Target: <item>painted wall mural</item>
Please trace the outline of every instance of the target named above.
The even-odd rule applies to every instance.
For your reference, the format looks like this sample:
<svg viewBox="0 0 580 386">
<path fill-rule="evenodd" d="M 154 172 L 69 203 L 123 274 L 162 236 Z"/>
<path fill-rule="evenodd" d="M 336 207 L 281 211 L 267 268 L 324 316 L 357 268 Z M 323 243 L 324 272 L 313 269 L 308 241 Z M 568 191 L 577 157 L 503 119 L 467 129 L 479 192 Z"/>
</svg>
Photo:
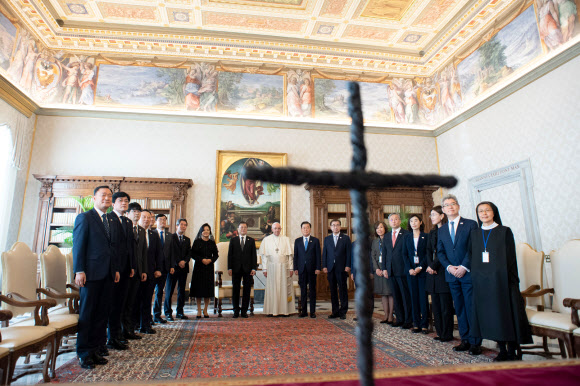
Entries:
<svg viewBox="0 0 580 386">
<path fill-rule="evenodd" d="M 120 62 L 100 55 L 87 56 L 64 51 L 48 49 L 17 23 L 0 12 L 0 73 L 44 107 L 71 105 L 134 109 L 152 109 L 198 113 L 255 115 L 333 121 L 348 121 L 347 104 L 348 96 L 346 74 L 335 76 L 315 70 L 316 77 L 308 70 L 282 67 L 272 70 L 261 67 L 243 69 L 226 67 L 222 64 L 186 60 L 177 64 L 136 61 Z M 436 126 L 507 84 L 520 69 L 527 68 L 540 58 L 579 36 L 578 9 L 580 0 L 534 0 L 533 4 L 523 10 L 497 32 L 491 32 L 486 42 L 455 64 L 449 64 L 429 77 L 401 78 L 386 78 L 380 83 L 360 82 L 365 121 L 376 124 Z M 344 0 L 330 0 L 324 3 L 338 13 L 344 7 Z M 454 0 L 437 0 L 443 3 L 454 4 Z"/>
</svg>

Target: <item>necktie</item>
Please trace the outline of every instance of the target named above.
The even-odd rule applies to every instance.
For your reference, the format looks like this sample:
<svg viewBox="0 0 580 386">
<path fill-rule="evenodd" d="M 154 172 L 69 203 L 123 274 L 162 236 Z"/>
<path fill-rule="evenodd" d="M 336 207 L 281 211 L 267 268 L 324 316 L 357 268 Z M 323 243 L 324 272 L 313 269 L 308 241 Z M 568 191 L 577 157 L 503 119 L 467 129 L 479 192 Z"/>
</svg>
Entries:
<svg viewBox="0 0 580 386">
<path fill-rule="evenodd" d="M 397 235 L 395 231 L 392 231 L 392 243 L 393 247 L 395 246 Z"/>
<path fill-rule="evenodd" d="M 137 226 L 135 226 L 133 227 L 134 237 L 137 242 L 139 239 L 139 235 Z"/>
<path fill-rule="evenodd" d="M 454 223 L 452 220 L 450 223 L 450 234 L 452 242 L 453 243 L 454 243 L 455 235 Z"/>
<path fill-rule="evenodd" d="M 179 241 L 182 242 L 183 242 L 183 237 L 181 234 L 179 237 Z"/>
<path fill-rule="evenodd" d="M 338 237 L 339 236 L 334 236 L 334 244 L 336 248 Z"/>
<path fill-rule="evenodd" d="M 304 241 L 304 245 L 306 251 L 308 243 L 308 238 L 305 238 Z"/>
<path fill-rule="evenodd" d="M 245 237 L 242 237 L 241 242 L 241 247 L 243 251 L 245 244 Z"/>
<path fill-rule="evenodd" d="M 162 230 L 160 233 L 161 239 L 161 244 L 163 248 L 164 245 L 164 233 Z"/>
<path fill-rule="evenodd" d="M 104 227 L 105 227 L 107 238 L 109 238 L 109 240 L 111 236 L 110 233 L 110 229 L 107 217 L 108 216 L 104 213 L 101 217 L 102 217 Z"/>
</svg>

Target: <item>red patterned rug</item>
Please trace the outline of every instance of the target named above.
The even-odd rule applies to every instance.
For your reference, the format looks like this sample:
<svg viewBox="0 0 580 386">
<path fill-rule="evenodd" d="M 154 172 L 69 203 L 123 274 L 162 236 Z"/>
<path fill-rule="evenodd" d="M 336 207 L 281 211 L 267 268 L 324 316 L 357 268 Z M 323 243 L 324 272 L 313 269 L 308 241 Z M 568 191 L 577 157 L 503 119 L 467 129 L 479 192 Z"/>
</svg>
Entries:
<svg viewBox="0 0 580 386">
<path fill-rule="evenodd" d="M 111 351 L 108 364 L 92 370 L 81 369 L 76 358 L 57 369 L 57 375 L 53 382 L 109 382 L 183 379 L 188 378 L 214 378 L 299 375 L 352 372 L 357 370 L 356 357 L 355 323 L 350 314 L 347 320 L 327 320 L 327 315 L 319 314 L 317 319 L 292 317 L 282 318 L 271 318 L 259 315 L 245 319 L 222 318 L 196 319 L 155 326 L 158 334 L 145 336 L 142 340 L 132 341 L 128 351 Z M 414 334 L 410 331 L 379 324 L 377 315 L 374 334 L 375 369 L 392 369 L 490 362 L 496 352 L 486 349 L 483 355 L 475 357 L 465 353 L 456 353 L 451 350 L 457 341 L 442 343 L 433 340 L 433 335 Z"/>
</svg>

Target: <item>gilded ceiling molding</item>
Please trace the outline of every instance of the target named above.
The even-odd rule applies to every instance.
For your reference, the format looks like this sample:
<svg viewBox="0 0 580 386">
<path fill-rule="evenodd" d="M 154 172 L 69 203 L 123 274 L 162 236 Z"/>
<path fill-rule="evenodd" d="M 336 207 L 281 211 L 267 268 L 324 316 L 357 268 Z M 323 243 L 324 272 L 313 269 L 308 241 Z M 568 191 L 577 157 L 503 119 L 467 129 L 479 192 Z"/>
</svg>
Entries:
<svg viewBox="0 0 580 386">
<path fill-rule="evenodd" d="M 231 67 L 225 66 L 220 60 L 215 65 L 223 71 L 238 73 L 262 74 L 265 75 L 274 75 L 278 74 L 287 67 L 281 66 L 276 69 L 269 70 L 265 69 L 265 65 L 263 64 L 258 67 L 245 67 L 241 68 Z"/>
<path fill-rule="evenodd" d="M 29 97 L 18 88 L 15 86 L 3 76 L 0 73 L 0 99 L 2 99 L 28 118 L 39 109 L 39 106 Z"/>
<path fill-rule="evenodd" d="M 379 83 L 383 82 L 391 76 L 388 74 L 384 76 L 380 77 L 365 77 L 363 74 L 365 73 L 357 74 L 349 74 L 345 73 L 339 74 L 332 74 L 321 71 L 313 67 L 312 71 L 322 77 L 326 79 L 337 80 L 341 80 L 362 82 L 375 83 Z"/>
<path fill-rule="evenodd" d="M 159 60 L 156 56 L 151 60 L 140 60 L 130 61 L 116 60 L 108 57 L 98 53 L 97 58 L 101 59 L 111 64 L 122 66 L 143 65 L 150 65 L 154 67 L 165 68 L 179 68 L 185 65 L 189 60 L 187 59 L 175 64 L 170 64 L 163 62 L 159 61 Z"/>
</svg>

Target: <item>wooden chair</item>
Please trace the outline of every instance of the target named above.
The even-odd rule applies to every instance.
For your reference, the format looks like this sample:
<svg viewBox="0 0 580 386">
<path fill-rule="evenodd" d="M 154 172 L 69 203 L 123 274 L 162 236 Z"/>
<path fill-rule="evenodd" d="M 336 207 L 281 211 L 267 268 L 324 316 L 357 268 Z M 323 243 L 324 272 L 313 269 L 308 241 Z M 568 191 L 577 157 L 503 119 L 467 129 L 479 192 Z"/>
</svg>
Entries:
<svg viewBox="0 0 580 386">
<path fill-rule="evenodd" d="M 185 291 L 186 299 L 187 299 L 190 304 L 192 300 L 189 296 L 191 285 L 193 270 L 195 263 L 194 259 L 190 259 L 189 266 L 189 272 L 186 279 L 185 287 Z"/>
<path fill-rule="evenodd" d="M 553 293 L 554 297 L 553 299 L 552 310 L 536 311 L 528 309 L 527 312 L 529 321 L 534 335 L 558 339 L 560 345 L 562 358 L 566 358 L 566 353 L 570 356 L 574 356 L 574 348 L 572 344 L 573 336 L 573 331 L 580 327 L 578 324 L 574 323 L 573 317 L 570 313 L 570 309 L 564 306 L 563 299 L 577 296 L 577 274 L 580 270 L 580 259 L 577 258 L 580 254 L 580 240 L 570 240 L 559 249 L 550 253 L 552 267 L 554 288 L 541 290 L 531 293 L 523 293 L 522 295 L 527 298 L 531 298 L 543 296 L 547 293 Z"/>
<path fill-rule="evenodd" d="M 578 313 L 580 309 L 580 299 L 565 298 L 563 302 L 563 306 L 571 308 L 571 315 L 572 321 L 575 325 L 580 326 L 580 321 Z M 574 356 L 576 357 L 580 357 L 580 327 L 573 330 L 573 336 L 574 342 L 573 340 Z"/>
<path fill-rule="evenodd" d="M 56 330 L 54 357 L 51 369 L 51 376 L 54 376 L 55 370 L 56 358 L 60 354 L 77 350 L 74 345 L 76 339 L 67 339 L 71 336 L 76 335 L 78 327 L 79 311 L 78 304 L 80 297 L 78 292 L 67 293 L 67 283 L 66 258 L 55 245 L 50 245 L 46 251 L 40 255 L 41 277 L 41 287 L 36 291 L 46 297 L 55 299 L 58 305 L 49 311 L 49 317 L 50 321 L 49 326 L 53 326 Z M 62 344 L 64 338 L 66 345 Z"/>
<path fill-rule="evenodd" d="M 49 370 L 54 358 L 53 352 L 55 345 L 56 329 L 49 325 L 48 308 L 56 306 L 56 301 L 52 299 L 37 300 L 36 286 L 37 272 L 37 255 L 30 250 L 24 243 L 16 242 L 10 251 L 2 253 L 0 265 L 2 270 L 2 293 L 0 299 L 3 303 L 3 310 L 10 312 L 16 317 L 23 316 L 22 321 L 16 321 L 10 326 L 8 320 L 11 318 L 4 318 L 0 332 L 2 336 L 0 348 L 9 349 L 9 365 L 1 384 L 9 384 L 20 377 L 34 373 L 41 372 L 45 383 L 50 381 Z M 30 363 L 30 356 L 44 351 L 45 359 L 35 363 Z M 17 362 L 20 357 L 25 357 L 24 364 L 17 366 Z M 29 318 L 23 317 L 30 314 Z"/>
<path fill-rule="evenodd" d="M 9 362 L 10 356 L 10 352 L 9 348 L 4 347 L 0 347 L 0 381 L 2 384 L 6 384 L 5 379 L 6 375 L 8 372 Z M 4 310 L 0 310 L 0 322 L 9 321 L 13 315 L 11 311 Z M 1 330 L 0 331 L 0 342 L 2 341 Z"/>
<path fill-rule="evenodd" d="M 232 279 L 227 270 L 227 259 L 229 246 L 229 242 L 221 242 L 217 244 L 219 257 L 216 262 L 215 283 L 214 312 L 218 314 L 218 317 L 222 317 L 222 313 L 223 309 L 222 306 L 224 298 L 230 298 L 231 299 L 233 291 Z M 252 283 L 252 287 L 250 295 L 250 314 L 254 316 L 254 295 L 253 280 Z M 240 296 L 242 295 L 243 283 L 240 287 Z"/>
</svg>

